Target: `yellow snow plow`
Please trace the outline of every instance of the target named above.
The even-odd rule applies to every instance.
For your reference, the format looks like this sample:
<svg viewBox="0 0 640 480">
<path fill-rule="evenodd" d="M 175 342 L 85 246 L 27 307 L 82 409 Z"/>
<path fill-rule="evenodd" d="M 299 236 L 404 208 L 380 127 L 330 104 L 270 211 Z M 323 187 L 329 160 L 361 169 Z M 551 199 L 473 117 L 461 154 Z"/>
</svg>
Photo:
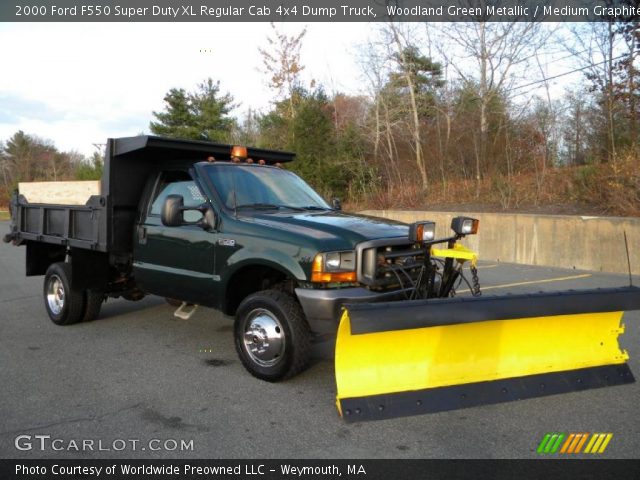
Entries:
<svg viewBox="0 0 640 480">
<path fill-rule="evenodd" d="M 618 346 L 618 337 L 625 331 L 621 321 L 624 311 L 640 309 L 640 289 L 633 287 L 485 297 L 480 297 L 477 276 L 470 288 L 477 296 L 450 298 L 447 285 L 452 286 L 466 260 L 475 264 L 476 255 L 455 242 L 461 237 L 456 231 L 456 237 L 425 242 L 423 267 L 413 287 L 410 299 L 391 302 L 347 305 L 343 312 L 336 340 L 335 365 L 338 411 L 346 421 L 359 421 L 435 412 L 633 382 L 634 378 L 626 362 L 628 354 Z M 448 242 L 448 248 L 437 250 L 434 243 Z M 431 257 L 443 256 L 440 269 Z"/>
</svg>

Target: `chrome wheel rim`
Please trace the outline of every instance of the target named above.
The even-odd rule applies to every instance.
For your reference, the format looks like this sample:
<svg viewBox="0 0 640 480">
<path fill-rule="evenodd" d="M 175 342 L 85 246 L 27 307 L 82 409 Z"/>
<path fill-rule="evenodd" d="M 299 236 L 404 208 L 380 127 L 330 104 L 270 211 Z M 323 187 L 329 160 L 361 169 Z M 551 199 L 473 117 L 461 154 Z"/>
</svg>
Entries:
<svg viewBox="0 0 640 480">
<path fill-rule="evenodd" d="M 278 363 L 282 357 L 285 347 L 285 339 L 284 330 L 281 324 L 274 314 L 265 309 L 259 308 L 253 310 L 248 314 L 244 323 L 243 334 L 243 344 L 246 352 L 253 362 L 264 367 L 269 367 Z"/>
<path fill-rule="evenodd" d="M 48 305 L 51 312 L 55 315 L 59 315 L 63 310 L 65 302 L 65 292 L 63 283 L 60 278 L 60 277 L 54 274 L 49 277 L 46 296 Z"/>
</svg>

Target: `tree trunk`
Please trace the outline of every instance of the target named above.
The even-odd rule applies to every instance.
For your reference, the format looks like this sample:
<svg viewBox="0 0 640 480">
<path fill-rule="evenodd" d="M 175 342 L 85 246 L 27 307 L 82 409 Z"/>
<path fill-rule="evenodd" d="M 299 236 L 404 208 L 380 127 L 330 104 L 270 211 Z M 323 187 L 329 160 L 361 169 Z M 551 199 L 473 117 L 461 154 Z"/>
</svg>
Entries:
<svg viewBox="0 0 640 480">
<path fill-rule="evenodd" d="M 480 197 L 481 181 L 481 166 L 486 165 L 486 149 L 488 133 L 488 128 L 487 109 L 489 101 L 489 95 L 487 82 L 488 56 L 486 42 L 485 22 L 479 23 L 480 33 L 480 65 L 481 67 L 480 78 L 480 145 L 479 152 L 476 151 L 476 199 Z"/>
<path fill-rule="evenodd" d="M 408 88 L 412 113 L 413 127 L 413 138 L 415 150 L 415 159 L 421 178 L 423 191 L 426 191 L 428 187 L 428 178 L 426 170 L 425 163 L 423 156 L 419 116 L 417 104 L 415 86 L 411 74 L 407 69 L 407 61 L 403 46 L 395 26 L 391 22 L 391 27 L 402 66 L 402 72 Z"/>
<path fill-rule="evenodd" d="M 613 72 L 613 51 L 614 35 L 612 22 L 608 22 L 609 34 L 608 41 L 608 77 L 607 100 L 608 109 L 607 109 L 610 144 L 610 153 L 612 161 L 616 162 L 616 152 L 615 131 L 613 109 L 614 111 Z"/>
<path fill-rule="evenodd" d="M 374 158 L 377 163 L 379 154 L 380 134 L 380 100 L 378 95 L 376 95 L 375 102 L 375 123 L 374 146 Z"/>
<path fill-rule="evenodd" d="M 629 102 L 630 130 L 631 144 L 634 151 L 636 150 L 638 140 L 637 127 L 636 97 L 635 92 L 635 78 L 634 80 L 635 72 L 634 66 L 635 56 L 635 35 L 633 35 L 630 47 L 628 66 L 628 80 Z"/>
<path fill-rule="evenodd" d="M 389 159 L 392 169 L 396 176 L 398 183 L 401 188 L 403 187 L 403 181 L 401 172 L 398 163 L 397 150 L 394 138 L 390 121 L 389 111 L 386 102 L 383 104 L 385 116 L 385 136 L 387 144 L 388 153 Z"/>
</svg>

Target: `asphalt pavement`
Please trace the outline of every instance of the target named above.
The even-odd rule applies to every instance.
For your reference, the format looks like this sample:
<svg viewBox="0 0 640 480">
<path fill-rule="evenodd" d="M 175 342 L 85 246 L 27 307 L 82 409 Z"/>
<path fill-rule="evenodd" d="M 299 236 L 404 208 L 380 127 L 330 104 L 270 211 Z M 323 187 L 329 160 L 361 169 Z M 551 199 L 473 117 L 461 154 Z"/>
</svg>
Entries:
<svg viewBox="0 0 640 480">
<path fill-rule="evenodd" d="M 312 367 L 292 380 L 276 384 L 259 381 L 246 373 L 235 354 L 232 336 L 232 319 L 203 307 L 188 321 L 177 319 L 163 299 L 150 296 L 138 302 L 109 299 L 98 320 L 67 327 L 56 326 L 47 318 L 42 299 L 42 277 L 24 277 L 25 249 L 1 243 L 0 252 L 0 458 L 506 458 L 534 458 L 537 446 L 546 432 L 613 432 L 613 437 L 602 458 L 637 458 L 640 451 L 640 383 L 412 417 L 347 425 L 336 413 L 333 365 L 326 346 L 317 349 Z M 486 293 L 514 293 L 627 285 L 628 276 L 560 269 L 482 262 L 478 273 Z M 631 369 L 640 376 L 640 311 L 625 314 L 626 332 L 620 343 L 629 352 Z M 7 222 L 0 222 L 0 234 L 8 230 Z"/>
</svg>

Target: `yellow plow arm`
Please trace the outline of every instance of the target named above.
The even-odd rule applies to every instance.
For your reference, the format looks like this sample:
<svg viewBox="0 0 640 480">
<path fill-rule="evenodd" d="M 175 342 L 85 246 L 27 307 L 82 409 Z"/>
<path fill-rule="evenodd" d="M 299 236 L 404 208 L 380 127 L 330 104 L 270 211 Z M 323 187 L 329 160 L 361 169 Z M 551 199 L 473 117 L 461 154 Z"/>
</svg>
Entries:
<svg viewBox="0 0 640 480">
<path fill-rule="evenodd" d="M 455 259 L 462 263 L 466 261 L 470 261 L 471 265 L 475 267 L 478 259 L 477 253 L 469 249 L 458 243 L 455 243 L 453 247 L 449 248 L 439 248 L 435 247 L 435 246 L 431 248 L 431 255 L 439 257 L 450 258 Z"/>
<path fill-rule="evenodd" d="M 341 319 L 336 344 L 335 366 L 338 410 L 347 421 L 375 419 L 447 410 L 571 391 L 633 382 L 634 378 L 626 364 L 629 355 L 618 347 L 618 336 L 625 331 L 621 323 L 623 311 L 640 309 L 640 288 L 625 288 L 472 298 L 437 299 L 353 305 L 346 308 Z"/>
</svg>

